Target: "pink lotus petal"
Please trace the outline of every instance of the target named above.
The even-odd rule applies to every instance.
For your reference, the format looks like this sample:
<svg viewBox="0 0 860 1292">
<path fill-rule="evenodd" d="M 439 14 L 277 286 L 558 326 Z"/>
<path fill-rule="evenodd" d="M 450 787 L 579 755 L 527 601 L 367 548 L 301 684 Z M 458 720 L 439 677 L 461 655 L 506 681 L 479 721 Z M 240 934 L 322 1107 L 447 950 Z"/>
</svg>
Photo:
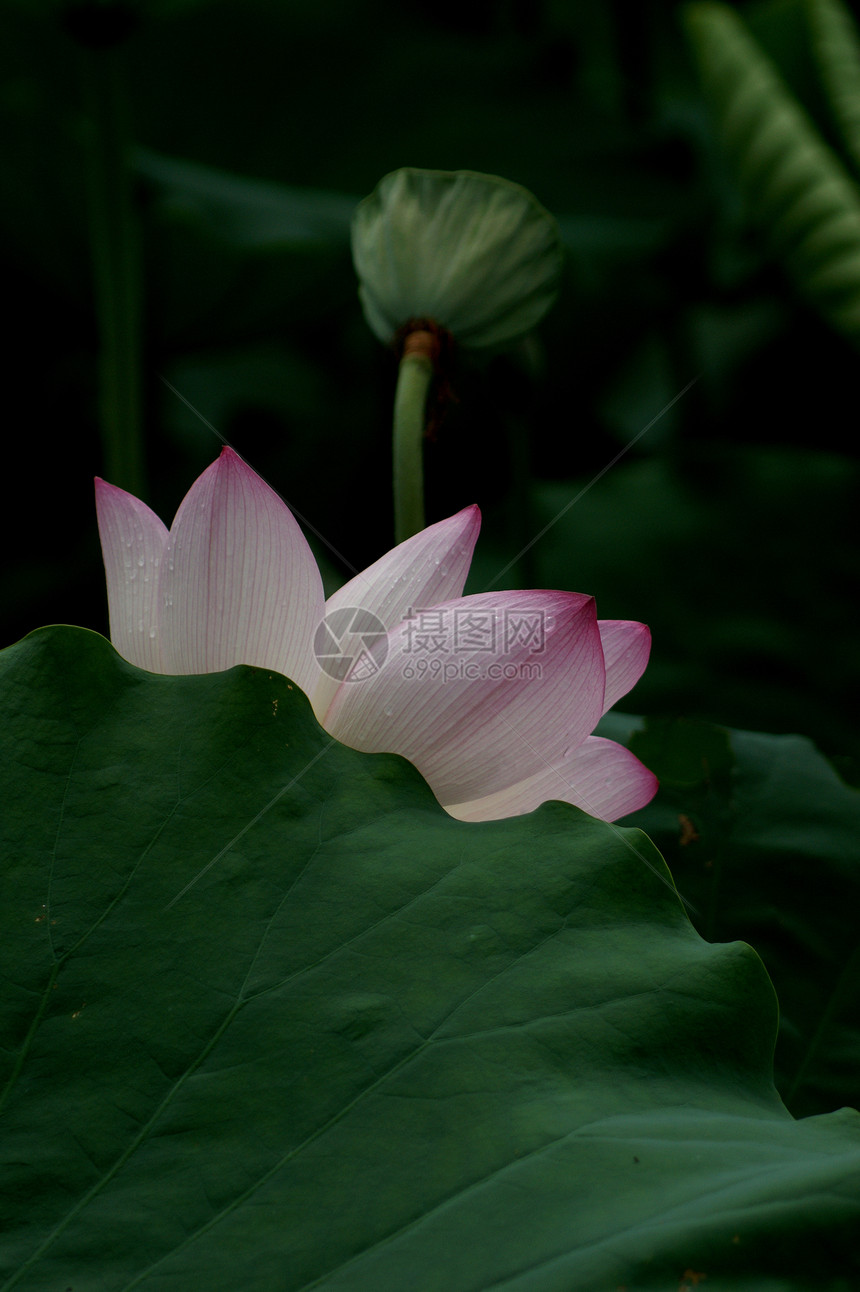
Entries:
<svg viewBox="0 0 860 1292">
<path fill-rule="evenodd" d="M 287 675 L 306 691 L 315 683 L 317 670 L 312 651 L 312 638 L 323 612 L 324 597 L 318 567 L 299 527 L 285 503 L 231 448 L 225 448 L 218 459 L 194 483 L 180 506 L 170 532 L 161 584 L 163 594 L 162 625 L 165 670 L 172 673 L 201 673 L 223 670 L 240 663 L 259 665 Z"/>
<path fill-rule="evenodd" d="M 414 536 L 341 589 L 325 608 L 348 626 L 335 652 L 338 660 L 352 646 L 363 646 L 364 681 L 331 679 L 314 656 L 323 622 L 322 584 L 312 554 L 286 505 L 233 451 L 227 448 L 191 487 L 169 532 L 145 504 L 103 481 L 96 481 L 99 526 L 107 575 L 112 639 L 130 662 L 157 672 L 183 673 L 219 671 L 240 663 L 256 664 L 291 676 L 314 698 L 318 715 L 331 734 L 360 750 L 397 752 L 412 760 L 452 815 L 468 820 L 494 819 L 528 811 L 549 797 L 560 797 L 609 820 L 643 806 L 655 792 L 657 780 L 629 752 L 612 742 L 588 736 L 600 714 L 635 683 L 647 663 L 651 637 L 644 624 L 596 620 L 592 598 L 561 592 L 500 592 L 460 598 L 480 522 L 475 506 Z M 373 618 L 373 634 L 355 627 L 352 607 Z"/>
<path fill-rule="evenodd" d="M 603 709 L 604 664 L 593 598 L 564 592 L 509 591 L 480 594 L 444 604 L 399 626 L 388 638 L 389 652 L 380 671 L 364 682 L 341 685 L 328 711 L 326 725 L 331 734 L 356 749 L 399 753 L 417 765 L 442 803 L 466 801 L 512 785 L 581 743 L 593 728 Z M 447 653 L 416 650 L 416 630 L 433 615 L 443 616 Z M 497 635 L 495 651 L 463 648 L 467 626 L 492 619 Z M 543 649 L 537 651 L 524 630 L 543 617 Z M 514 640 L 505 651 L 505 627 Z"/>
<path fill-rule="evenodd" d="M 451 517 L 432 525 L 403 542 L 345 584 L 326 601 L 326 616 L 352 608 L 361 609 L 376 617 L 388 632 L 400 624 L 414 609 L 434 605 L 460 597 L 467 577 L 480 526 L 480 510 L 473 504 Z M 312 696 L 315 711 L 321 723 L 340 684 L 337 680 L 321 672 Z M 345 658 L 357 655 L 362 645 L 355 632 L 337 633 L 337 647 Z M 368 622 L 362 615 L 356 622 Z"/>
<path fill-rule="evenodd" d="M 627 749 L 610 740 L 592 736 L 587 739 L 562 763 L 546 767 L 534 775 L 505 790 L 464 803 L 444 806 L 452 816 L 469 821 L 495 820 L 530 812 L 549 799 L 566 801 L 601 819 L 612 822 L 646 805 L 658 789 L 657 778 Z"/>
<path fill-rule="evenodd" d="M 651 643 L 651 631 L 642 623 L 626 621 L 598 621 L 606 668 L 606 687 L 604 703 L 604 712 L 608 711 L 616 702 L 632 688 L 643 674 L 649 658 Z"/>
<path fill-rule="evenodd" d="M 133 665 L 154 672 L 164 671 L 159 627 L 159 573 L 168 539 L 168 532 L 161 520 L 143 502 L 121 489 L 97 477 L 95 484 L 98 523 L 106 576 L 111 640 L 117 651 Z"/>
</svg>

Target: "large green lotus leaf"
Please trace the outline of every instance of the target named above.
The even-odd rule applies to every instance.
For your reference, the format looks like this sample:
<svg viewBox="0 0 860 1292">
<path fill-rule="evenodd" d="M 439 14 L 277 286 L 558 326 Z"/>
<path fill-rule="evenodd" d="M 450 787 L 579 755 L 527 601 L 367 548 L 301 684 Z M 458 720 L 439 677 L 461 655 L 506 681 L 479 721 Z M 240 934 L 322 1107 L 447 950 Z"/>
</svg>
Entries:
<svg viewBox="0 0 860 1292">
<path fill-rule="evenodd" d="M 856 343 L 860 340 L 860 192 L 838 157 L 823 141 L 806 112 L 794 98 L 771 61 L 752 38 L 739 15 L 727 5 L 707 0 L 687 7 L 686 24 L 703 87 L 715 115 L 718 134 L 754 221 L 761 227 L 774 253 L 782 259 L 799 289 L 834 326 Z"/>
<path fill-rule="evenodd" d="M 852 1111 L 794 1122 L 770 1083 L 776 1002 L 758 957 L 744 944 L 708 945 L 690 926 L 659 856 L 643 834 L 602 824 L 561 803 L 512 821 L 468 825 L 448 818 L 412 767 L 394 756 L 356 754 L 320 731 L 302 694 L 282 677 L 252 667 L 185 679 L 151 675 L 126 665 L 104 640 L 80 629 L 43 629 L 1 655 L 4 1027 L 2 1286 L 23 1292 L 278 1289 L 426 1290 L 675 1288 L 706 1276 L 708 1289 L 847 1288 L 858 1270 L 853 1242 L 860 1213 L 860 1123 Z"/>
</svg>

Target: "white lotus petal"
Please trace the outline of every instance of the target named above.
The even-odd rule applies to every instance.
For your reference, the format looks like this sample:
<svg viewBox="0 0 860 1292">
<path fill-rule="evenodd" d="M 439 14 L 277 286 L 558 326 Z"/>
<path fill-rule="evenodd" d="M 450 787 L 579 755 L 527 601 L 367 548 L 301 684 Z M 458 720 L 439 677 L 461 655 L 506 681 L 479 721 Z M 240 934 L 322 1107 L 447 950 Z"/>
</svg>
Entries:
<svg viewBox="0 0 860 1292">
<path fill-rule="evenodd" d="M 650 631 L 644 624 L 628 621 L 598 621 L 606 668 L 606 687 L 604 703 L 604 712 L 608 711 L 621 697 L 628 693 L 643 674 L 650 655 L 651 639 Z"/>
<path fill-rule="evenodd" d="M 453 516 L 430 526 L 401 543 L 347 583 L 327 600 L 325 608 L 327 626 L 317 633 L 317 658 L 324 660 L 329 673 L 321 669 L 312 697 L 315 712 L 322 723 L 342 679 L 360 659 L 361 651 L 373 648 L 374 618 L 387 631 L 394 629 L 415 609 L 449 601 L 460 596 L 464 587 L 480 526 L 480 510 L 474 504 Z"/>
<path fill-rule="evenodd" d="M 162 621 L 165 670 L 174 673 L 202 673 L 226 669 L 240 663 L 263 666 L 287 675 L 307 691 L 317 679 L 312 650 L 312 638 L 323 612 L 324 599 L 318 567 L 299 527 L 285 503 L 231 448 L 225 448 L 216 462 L 200 476 L 182 502 L 170 532 L 162 581 Z"/>
<path fill-rule="evenodd" d="M 98 524 L 106 575 L 111 641 L 118 652 L 133 665 L 154 672 L 164 672 L 159 625 L 159 577 L 168 537 L 167 528 L 145 503 L 123 490 L 97 477 L 95 484 Z"/>
<path fill-rule="evenodd" d="M 654 795 L 658 786 L 657 778 L 626 748 L 602 737 L 589 737 L 561 763 L 549 766 L 505 790 L 464 803 L 444 806 L 452 816 L 469 821 L 496 820 L 532 811 L 545 801 L 553 799 L 569 802 L 593 816 L 609 821 L 614 821 L 646 805 Z"/>
<path fill-rule="evenodd" d="M 326 726 L 339 740 L 360 750 L 398 752 L 417 765 L 442 803 L 460 802 L 507 787 L 581 743 L 592 730 L 603 709 L 604 665 L 593 599 L 578 594 L 534 591 L 485 593 L 440 605 L 398 627 L 388 638 L 389 653 L 379 671 L 365 682 L 341 685 L 329 709 Z M 495 642 L 475 650 L 481 629 L 494 626 Z M 423 634 L 432 650 L 422 650 L 422 630 L 439 622 L 440 632 Z"/>
</svg>

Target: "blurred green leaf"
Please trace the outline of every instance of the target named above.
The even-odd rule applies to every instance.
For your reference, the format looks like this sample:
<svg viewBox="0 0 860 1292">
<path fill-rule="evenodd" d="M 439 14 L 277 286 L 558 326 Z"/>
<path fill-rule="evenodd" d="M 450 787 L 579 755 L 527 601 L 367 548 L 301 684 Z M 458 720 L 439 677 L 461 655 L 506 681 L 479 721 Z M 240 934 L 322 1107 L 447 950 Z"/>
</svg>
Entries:
<svg viewBox="0 0 860 1292">
<path fill-rule="evenodd" d="M 711 724 L 680 719 L 651 718 L 642 731 L 635 733 L 628 746 L 658 777 L 664 790 L 688 793 L 696 789 L 705 789 L 716 783 L 726 788 L 735 764 L 728 732 Z"/>
<path fill-rule="evenodd" d="M 208 166 L 141 150 L 136 153 L 136 168 L 150 190 L 149 211 L 159 321 L 169 341 L 187 347 L 269 336 L 289 323 L 308 323 L 350 298 L 353 289 L 349 260 L 349 227 L 356 200 L 346 195 L 298 188 L 239 177 Z"/>
<path fill-rule="evenodd" d="M 745 939 L 761 954 L 776 987 L 780 1003 L 780 1033 L 776 1056 L 778 1086 L 795 1114 L 826 1112 L 845 1103 L 860 1104 L 860 943 L 855 920 L 845 915 L 860 908 L 860 792 L 845 783 L 806 738 L 723 730 L 706 724 L 649 720 L 629 737 L 629 746 L 663 778 L 657 801 L 629 819 L 652 833 L 668 858 L 680 890 L 696 907 L 691 919 L 710 940 Z M 710 769 L 716 752 L 728 747 L 731 774 L 713 775 Z M 709 770 L 695 779 L 696 764 Z M 617 718 L 613 736 L 620 736 Z"/>
<path fill-rule="evenodd" d="M 162 215 L 169 212 L 175 219 L 195 224 L 215 238 L 235 247 L 254 250 L 309 249 L 321 245 L 348 247 L 350 221 L 358 199 L 342 194 L 294 187 L 237 176 L 196 162 L 173 158 L 145 149 L 138 149 L 135 158 L 136 170 L 157 192 Z"/>
<path fill-rule="evenodd" d="M 815 305 L 832 325 L 860 344 L 860 193 L 835 153 L 824 143 L 804 110 L 791 94 L 771 62 L 749 34 L 741 18 L 726 5 L 709 1 L 687 7 L 686 26 L 706 97 L 714 110 L 718 133 L 752 217 L 767 237 L 771 250 L 783 261 L 800 291 Z"/>
<path fill-rule="evenodd" d="M 856 1273 L 860 1123 L 852 1111 L 795 1123 L 778 1101 L 769 1078 L 776 1003 L 758 958 L 745 946 L 709 946 L 693 932 L 649 841 L 554 803 L 525 818 L 470 826 L 447 817 L 411 766 L 392 756 L 364 756 L 328 740 L 295 687 L 260 668 L 176 679 L 134 670 L 94 634 L 66 628 L 42 630 L 0 656 L 3 726 L 4 1195 L 3 1287 L 28 1292 L 72 1286 L 79 1292 L 127 1288 L 333 1288 L 394 1292 L 419 1278 L 422 1289 L 664 1289 L 695 1270 L 715 1289 L 842 1288 Z"/>
<path fill-rule="evenodd" d="M 860 170 L 860 43 L 855 22 L 850 12 L 840 0 L 805 0 L 814 53 L 830 106 L 835 117 L 856 172 Z"/>
</svg>

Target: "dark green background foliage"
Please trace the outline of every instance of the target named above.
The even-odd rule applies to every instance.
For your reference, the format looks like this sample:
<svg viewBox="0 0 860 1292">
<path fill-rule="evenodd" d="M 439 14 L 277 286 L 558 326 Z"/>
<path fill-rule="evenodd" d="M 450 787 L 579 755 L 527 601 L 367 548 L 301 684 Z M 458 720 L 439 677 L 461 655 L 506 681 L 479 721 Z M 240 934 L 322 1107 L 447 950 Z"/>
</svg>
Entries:
<svg viewBox="0 0 860 1292">
<path fill-rule="evenodd" d="M 675 1291 L 694 1273 L 716 1292 L 768 1292 L 776 1286 L 846 1292 L 860 1275 L 854 1238 L 860 1217 L 860 1119 L 851 1109 L 794 1122 L 770 1079 L 777 1002 L 757 955 L 742 943 L 708 944 L 692 930 L 657 851 L 638 830 L 618 830 L 557 802 L 511 821 L 471 825 L 449 819 L 411 766 L 392 755 L 362 755 L 336 744 L 317 725 L 303 696 L 283 678 L 247 667 L 202 677 L 162 678 L 131 668 L 97 635 L 64 627 L 40 631 L 0 656 L 8 735 L 0 768 L 4 809 L 3 1057 L 2 1287 L 27 1292 L 70 1286 L 81 1292 L 204 1286 L 210 1291 L 332 1288 L 379 1292 L 491 1288 L 580 1292 L 619 1287 Z M 754 817 L 773 756 L 766 737 L 740 747 L 749 767 L 737 800 Z"/>
</svg>

